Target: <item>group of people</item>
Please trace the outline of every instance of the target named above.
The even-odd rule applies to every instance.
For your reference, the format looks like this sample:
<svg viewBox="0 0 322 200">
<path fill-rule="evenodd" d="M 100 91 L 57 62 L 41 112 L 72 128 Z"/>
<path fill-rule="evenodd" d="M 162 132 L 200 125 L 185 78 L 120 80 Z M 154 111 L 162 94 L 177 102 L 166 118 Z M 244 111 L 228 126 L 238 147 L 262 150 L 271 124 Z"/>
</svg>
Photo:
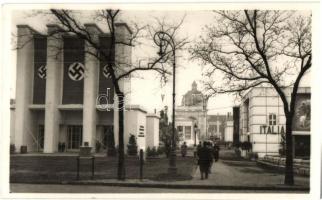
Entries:
<svg viewBox="0 0 322 200">
<path fill-rule="evenodd" d="M 210 172 L 211 174 L 211 169 L 214 162 L 214 161 L 217 162 L 219 158 L 219 150 L 220 150 L 218 145 L 214 144 L 211 142 L 204 141 L 202 146 L 201 141 L 198 145 L 196 150 L 196 154 L 195 154 L 197 158 L 201 176 L 201 179 L 208 179 L 208 176 Z"/>
</svg>

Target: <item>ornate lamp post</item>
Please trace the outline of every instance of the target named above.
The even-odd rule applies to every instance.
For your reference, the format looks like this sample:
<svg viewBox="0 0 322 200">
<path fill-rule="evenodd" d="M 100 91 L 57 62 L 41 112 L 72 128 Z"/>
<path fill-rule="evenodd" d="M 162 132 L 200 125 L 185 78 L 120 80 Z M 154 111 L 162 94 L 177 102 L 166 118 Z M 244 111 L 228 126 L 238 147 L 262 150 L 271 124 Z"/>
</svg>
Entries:
<svg viewBox="0 0 322 200">
<path fill-rule="evenodd" d="M 159 51 L 158 53 L 161 59 L 160 58 L 160 63 L 164 63 L 168 61 L 169 57 L 169 52 L 167 52 L 168 47 L 172 48 L 171 49 L 172 56 L 173 60 L 172 62 L 173 66 L 173 90 L 172 115 L 172 129 L 171 146 L 171 150 L 170 155 L 168 172 L 169 174 L 173 174 L 177 173 L 176 160 L 176 151 L 175 130 L 175 85 L 176 75 L 175 71 L 176 67 L 176 54 L 175 49 L 176 51 L 174 40 L 172 36 L 167 33 L 163 31 L 158 31 L 160 32 L 156 32 L 154 36 L 154 40 L 155 44 L 159 47 Z"/>
<path fill-rule="evenodd" d="M 194 146 L 196 146 L 196 140 L 197 136 L 196 138 L 197 134 L 198 127 L 196 123 L 194 125 Z"/>
</svg>

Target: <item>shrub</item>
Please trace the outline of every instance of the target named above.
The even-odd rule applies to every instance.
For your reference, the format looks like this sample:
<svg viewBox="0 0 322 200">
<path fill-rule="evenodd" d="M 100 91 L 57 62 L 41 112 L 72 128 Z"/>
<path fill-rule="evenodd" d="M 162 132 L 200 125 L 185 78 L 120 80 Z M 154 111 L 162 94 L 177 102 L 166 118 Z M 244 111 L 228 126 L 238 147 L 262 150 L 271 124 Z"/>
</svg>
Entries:
<svg viewBox="0 0 322 200">
<path fill-rule="evenodd" d="M 152 152 L 150 147 L 149 146 L 146 150 L 146 153 L 147 157 L 151 157 L 152 156 Z"/>
<path fill-rule="evenodd" d="M 150 157 L 155 157 L 161 154 L 163 152 L 160 153 L 159 149 L 158 149 L 155 147 L 152 148 L 148 147 L 146 151 L 147 156 Z"/>
<path fill-rule="evenodd" d="M 157 156 L 158 155 L 156 147 L 153 147 L 152 150 L 152 156 Z"/>
<path fill-rule="evenodd" d="M 286 154 L 285 149 L 286 148 L 280 148 L 279 151 L 279 155 L 281 156 L 285 156 L 285 152 Z"/>
<path fill-rule="evenodd" d="M 248 154 L 248 158 L 251 160 L 257 160 L 258 158 L 258 153 L 251 152 L 249 153 Z"/>
<path fill-rule="evenodd" d="M 96 152 L 100 152 L 101 147 L 101 143 L 98 141 L 96 142 L 96 146 L 95 150 Z"/>
<path fill-rule="evenodd" d="M 164 151 L 164 147 L 158 147 L 157 150 L 158 155 L 159 155 L 163 154 L 165 150 Z"/>
<path fill-rule="evenodd" d="M 128 147 L 127 151 L 128 155 L 137 155 L 138 151 L 138 147 L 137 145 L 135 136 L 131 134 L 129 140 L 129 144 L 126 146 Z"/>
<path fill-rule="evenodd" d="M 241 150 L 239 148 L 235 148 L 235 153 L 237 157 L 241 157 Z"/>
<path fill-rule="evenodd" d="M 243 142 L 242 142 L 240 146 L 242 150 L 247 150 L 247 151 L 251 149 L 252 149 L 252 144 L 250 142 L 246 141 L 245 141 Z"/>
</svg>

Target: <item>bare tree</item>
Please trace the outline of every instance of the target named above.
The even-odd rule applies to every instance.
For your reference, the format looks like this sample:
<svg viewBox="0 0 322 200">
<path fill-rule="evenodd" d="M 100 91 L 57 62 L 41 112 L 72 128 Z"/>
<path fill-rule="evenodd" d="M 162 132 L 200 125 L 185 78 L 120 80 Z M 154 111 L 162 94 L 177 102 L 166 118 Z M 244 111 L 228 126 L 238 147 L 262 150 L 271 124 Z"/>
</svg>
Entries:
<svg viewBox="0 0 322 200">
<path fill-rule="evenodd" d="M 210 94 L 233 93 L 241 93 L 262 84 L 268 84 L 273 87 L 281 99 L 283 103 L 284 112 L 286 117 L 286 163 L 284 183 L 288 185 L 294 185 L 293 167 L 292 142 L 292 122 L 295 112 L 295 103 L 300 82 L 305 73 L 311 68 L 311 16 L 293 11 L 271 11 L 246 10 L 242 11 L 215 11 L 215 20 L 213 25 L 206 27 L 206 34 L 191 50 L 192 58 L 199 60 L 207 66 L 205 75 L 209 80 L 205 81 L 205 85 Z M 290 101 L 287 100 L 286 87 L 291 87 L 292 91 Z M 221 85 L 214 81 L 214 76 L 222 74 Z"/>
</svg>

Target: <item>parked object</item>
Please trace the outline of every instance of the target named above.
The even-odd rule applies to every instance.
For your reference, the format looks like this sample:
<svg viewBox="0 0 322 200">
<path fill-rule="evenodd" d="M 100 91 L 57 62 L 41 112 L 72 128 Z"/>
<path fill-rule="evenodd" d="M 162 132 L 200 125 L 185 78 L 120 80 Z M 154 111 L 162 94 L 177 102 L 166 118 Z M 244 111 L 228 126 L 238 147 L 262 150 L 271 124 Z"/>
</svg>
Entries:
<svg viewBox="0 0 322 200">
<path fill-rule="evenodd" d="M 21 146 L 20 151 L 21 154 L 26 154 L 27 152 L 27 146 Z"/>
<path fill-rule="evenodd" d="M 79 156 L 82 157 L 87 157 L 91 156 L 91 153 L 92 147 L 89 146 L 88 142 L 84 142 L 84 146 L 82 146 L 80 147 Z"/>
</svg>

